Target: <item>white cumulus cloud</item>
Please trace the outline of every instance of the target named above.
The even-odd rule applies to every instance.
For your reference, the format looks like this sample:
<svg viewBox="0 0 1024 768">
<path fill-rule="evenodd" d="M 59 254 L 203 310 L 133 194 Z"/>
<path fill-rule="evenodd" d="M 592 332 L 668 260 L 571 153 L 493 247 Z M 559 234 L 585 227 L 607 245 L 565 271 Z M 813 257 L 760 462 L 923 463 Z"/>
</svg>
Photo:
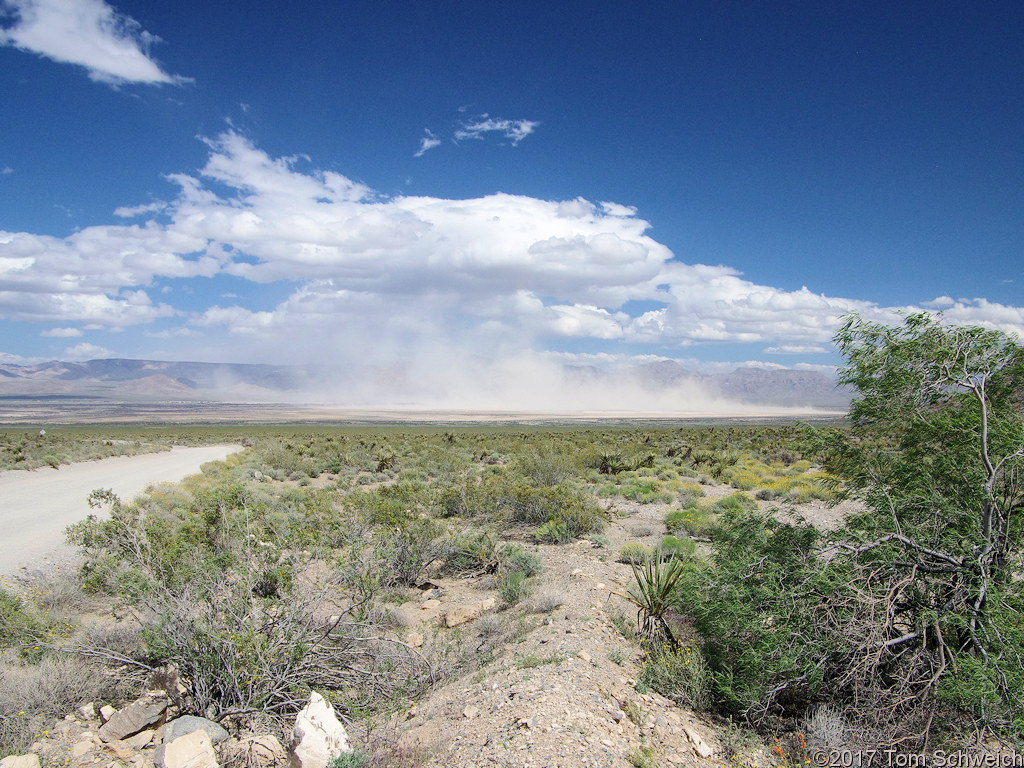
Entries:
<svg viewBox="0 0 1024 768">
<path fill-rule="evenodd" d="M 579 198 L 557 201 L 499 193 L 461 200 L 422 196 L 384 196 L 333 171 L 308 170 L 308 159 L 270 156 L 245 137 L 230 131 L 209 141 L 209 159 L 199 171 L 172 176 L 180 191 L 161 210 L 148 206 L 118 210 L 144 218 L 137 223 L 88 227 L 63 239 L 23 232 L 0 232 L 0 318 L 67 327 L 125 328 L 137 325 L 169 343 L 182 338 L 181 355 L 202 347 L 207 356 L 228 359 L 375 366 L 410 366 L 443 391 L 444 373 L 474 367 L 476 385 L 487 387 L 499 361 L 546 354 L 569 340 L 582 340 L 616 354 L 647 353 L 654 347 L 669 355 L 706 343 L 757 343 L 770 354 L 816 355 L 831 349 L 830 340 L 846 312 L 857 311 L 873 319 L 892 320 L 915 307 L 881 307 L 864 299 L 828 296 L 804 287 L 794 291 L 753 283 L 728 266 L 685 263 L 649 234 L 649 225 L 628 206 Z M 937 299 L 950 322 L 975 323 L 1018 333 L 1024 332 L 1024 309 L 985 300 Z M 252 290 L 200 291 L 200 281 L 221 276 L 250 282 Z M 278 284 L 275 301 L 262 300 L 261 285 Z M 154 322 L 174 317 L 174 330 Z M 160 282 L 175 278 L 173 292 Z M 202 306 L 199 295 L 217 296 Z"/>
<path fill-rule="evenodd" d="M 64 351 L 65 359 L 80 361 L 94 359 L 117 357 L 111 350 L 86 342 L 84 342 L 74 346 L 66 348 Z"/>
<path fill-rule="evenodd" d="M 39 54 L 58 62 L 84 66 L 93 80 L 113 84 L 130 83 L 161 84 L 183 82 L 187 79 L 168 74 L 151 58 L 149 48 L 160 39 L 142 29 L 137 21 L 118 12 L 102 0 L 2 0 L 3 15 L 14 19 L 13 23 L 0 31 L 0 43 Z"/>
<path fill-rule="evenodd" d="M 45 330 L 39 334 L 43 337 L 56 338 L 76 338 L 84 335 L 83 331 L 77 328 L 53 328 L 51 329 Z"/>
</svg>

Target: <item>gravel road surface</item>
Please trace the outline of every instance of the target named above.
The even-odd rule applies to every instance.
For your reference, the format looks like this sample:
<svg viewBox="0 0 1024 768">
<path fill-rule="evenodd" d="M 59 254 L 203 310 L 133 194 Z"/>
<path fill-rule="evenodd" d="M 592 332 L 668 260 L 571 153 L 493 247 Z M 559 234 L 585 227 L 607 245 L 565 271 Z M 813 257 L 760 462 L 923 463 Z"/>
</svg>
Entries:
<svg viewBox="0 0 1024 768">
<path fill-rule="evenodd" d="M 203 463 L 222 459 L 242 448 L 236 444 L 198 447 L 173 447 L 172 451 L 64 465 L 60 469 L 42 468 L 31 471 L 19 470 L 0 472 L 0 576 L 14 575 L 20 568 L 43 569 L 72 560 L 76 551 L 63 541 L 66 526 L 85 518 L 91 511 L 86 500 L 90 492 L 100 488 L 111 488 L 122 500 L 130 500 L 145 490 L 148 485 L 160 482 L 178 482 L 188 475 L 197 473 Z"/>
</svg>

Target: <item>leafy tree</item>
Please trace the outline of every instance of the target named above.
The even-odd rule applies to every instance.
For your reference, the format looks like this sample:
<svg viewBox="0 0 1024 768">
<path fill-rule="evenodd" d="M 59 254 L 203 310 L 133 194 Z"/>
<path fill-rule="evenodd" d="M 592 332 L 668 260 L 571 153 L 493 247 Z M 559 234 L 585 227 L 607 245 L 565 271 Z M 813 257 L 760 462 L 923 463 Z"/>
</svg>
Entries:
<svg viewBox="0 0 1024 768">
<path fill-rule="evenodd" d="M 852 438 L 836 446 L 833 467 L 847 478 L 848 487 L 866 502 L 868 513 L 852 518 L 824 555 L 849 557 L 855 568 L 847 614 L 834 613 L 830 629 L 843 638 L 847 649 L 838 683 L 848 686 L 860 711 L 871 714 L 876 727 L 896 735 L 926 737 L 945 705 L 973 711 L 980 728 L 1024 732 L 1022 713 L 1024 635 L 1019 628 L 1024 592 L 1020 578 L 1024 544 L 1020 519 L 1024 506 L 1024 426 L 1019 399 L 1024 350 L 1007 334 L 977 327 L 947 326 L 936 315 L 909 315 L 902 326 L 886 326 L 851 315 L 835 338 L 848 363 L 840 372 L 840 381 L 858 390 L 851 408 Z"/>
<path fill-rule="evenodd" d="M 922 748 L 938 736 L 952 740 L 969 722 L 976 730 L 1020 739 L 1024 734 L 1024 420 L 1020 403 L 1024 350 L 1007 334 L 980 328 L 946 326 L 936 316 L 916 313 L 894 328 L 851 315 L 835 338 L 847 361 L 839 379 L 858 391 L 850 412 L 850 429 L 820 433 L 831 472 L 844 478 L 846 493 L 864 501 L 864 512 L 848 517 L 843 528 L 823 538 L 806 526 L 790 526 L 757 512 L 731 509 L 712 532 L 712 560 L 687 578 L 677 596 L 677 607 L 690 615 L 714 677 L 714 698 L 720 710 L 766 728 L 779 727 L 778 717 L 798 718 L 823 701 L 839 706 L 850 723 L 850 743 Z"/>
</svg>

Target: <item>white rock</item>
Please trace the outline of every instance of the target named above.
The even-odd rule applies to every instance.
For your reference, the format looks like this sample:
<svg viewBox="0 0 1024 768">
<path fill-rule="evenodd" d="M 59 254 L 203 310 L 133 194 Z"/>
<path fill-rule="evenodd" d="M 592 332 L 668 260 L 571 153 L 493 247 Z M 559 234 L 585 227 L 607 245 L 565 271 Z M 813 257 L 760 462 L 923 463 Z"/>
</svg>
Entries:
<svg viewBox="0 0 1024 768">
<path fill-rule="evenodd" d="M 158 768 L 218 768 L 218 763 L 209 734 L 202 730 L 198 730 L 182 736 L 157 748 L 154 757 L 154 765 Z"/>
<path fill-rule="evenodd" d="M 712 755 L 713 751 L 709 745 L 693 730 L 684 726 L 683 730 L 693 746 L 694 751 L 701 757 L 706 758 Z"/>
<path fill-rule="evenodd" d="M 293 768 L 325 768 L 332 759 L 343 753 L 353 752 L 348 740 L 347 732 L 336 716 L 333 707 L 318 692 L 312 691 L 307 705 L 298 713 L 293 730 L 290 748 L 291 755 L 290 764 Z"/>
<path fill-rule="evenodd" d="M 14 756 L 14 755 L 3 758 L 0 762 L 0 768 L 40 768 L 40 760 L 38 754 L 24 754 L 26 755 Z"/>
</svg>

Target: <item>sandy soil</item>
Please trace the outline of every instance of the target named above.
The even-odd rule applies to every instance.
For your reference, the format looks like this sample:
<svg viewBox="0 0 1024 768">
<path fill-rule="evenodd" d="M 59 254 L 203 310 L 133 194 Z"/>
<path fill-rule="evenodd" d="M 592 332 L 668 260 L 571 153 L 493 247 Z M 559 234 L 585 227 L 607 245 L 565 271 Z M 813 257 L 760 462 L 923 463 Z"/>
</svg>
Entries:
<svg viewBox="0 0 1024 768">
<path fill-rule="evenodd" d="M 64 542 L 64 531 L 67 526 L 80 520 L 92 512 L 87 503 L 88 494 L 95 489 L 110 488 L 123 499 L 130 500 L 145 490 L 148 485 L 159 482 L 176 482 L 198 471 L 203 463 L 222 459 L 242 448 L 236 444 L 198 447 L 175 447 L 169 452 L 112 458 L 63 466 L 59 469 L 43 468 L 31 471 L 12 470 L 0 473 L 0 528 L 3 532 L 0 550 L 0 575 L 12 575 L 22 567 L 43 568 L 55 562 L 64 562 L 74 555 L 74 550 Z"/>
</svg>

